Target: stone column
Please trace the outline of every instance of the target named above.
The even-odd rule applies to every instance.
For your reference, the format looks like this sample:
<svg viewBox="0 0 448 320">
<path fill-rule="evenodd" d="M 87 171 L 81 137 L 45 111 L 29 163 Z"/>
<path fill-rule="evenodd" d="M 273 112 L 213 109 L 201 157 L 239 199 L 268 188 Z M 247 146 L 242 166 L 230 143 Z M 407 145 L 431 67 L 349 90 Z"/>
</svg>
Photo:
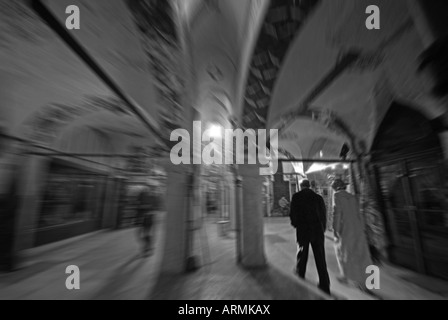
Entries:
<svg viewBox="0 0 448 320">
<path fill-rule="evenodd" d="M 193 190 L 194 188 L 193 195 L 194 199 L 193 206 L 194 204 L 192 217 L 194 221 L 201 219 L 203 215 L 203 202 L 204 202 L 203 198 L 202 185 L 202 170 L 201 166 L 195 166 L 194 169 L 195 171 L 193 185 Z"/>
<path fill-rule="evenodd" d="M 104 205 L 102 215 L 102 228 L 108 228 L 115 229 L 117 225 L 117 219 L 119 199 L 119 194 L 117 191 L 118 179 L 111 176 L 108 176 L 105 183 L 105 190 Z"/>
<path fill-rule="evenodd" d="M 165 200 L 166 217 L 165 239 L 161 267 L 162 273 L 169 274 L 174 274 L 183 273 L 186 269 L 186 263 L 189 252 L 189 239 L 187 239 L 187 230 L 188 208 L 191 203 L 189 197 L 190 173 L 187 167 L 182 165 L 176 166 L 171 163 L 170 158 L 165 161 L 165 168 L 167 176 L 167 180 Z"/>
<path fill-rule="evenodd" d="M 237 211 L 236 204 L 236 195 L 237 189 L 236 184 L 233 173 L 231 173 L 228 178 L 229 192 L 229 218 L 230 224 L 229 226 L 230 230 L 236 230 L 236 209 Z"/>
<path fill-rule="evenodd" d="M 203 184 L 201 189 L 202 191 L 202 195 L 201 199 L 202 203 L 202 216 L 203 218 L 207 216 L 208 215 L 207 200 L 208 187 L 208 183 L 207 181 L 203 181 Z"/>
<path fill-rule="evenodd" d="M 226 194 L 225 187 L 225 183 L 223 173 L 221 176 L 221 179 L 219 183 L 219 198 L 220 198 L 219 202 L 220 218 L 221 220 L 225 220 L 227 219 L 226 214 L 226 199 L 225 192 Z"/>
<path fill-rule="evenodd" d="M 387 260 L 388 258 L 387 248 L 388 240 L 384 218 L 377 200 L 377 198 L 374 192 L 374 182 L 369 174 L 368 165 L 371 161 L 370 157 L 358 157 L 358 165 L 352 165 L 352 172 L 357 178 L 359 188 L 360 208 L 365 220 L 366 232 L 368 243 L 373 246 L 382 257 Z"/>
<path fill-rule="evenodd" d="M 239 172 L 242 178 L 242 185 L 243 195 L 241 221 L 241 263 L 244 267 L 251 268 L 257 268 L 264 267 L 266 263 L 264 248 L 264 226 L 262 202 L 263 200 L 263 186 L 264 176 L 260 176 L 259 165 L 252 165 L 246 164 L 239 166 Z"/>
<path fill-rule="evenodd" d="M 270 199 L 270 189 L 271 189 L 269 177 L 265 177 L 264 184 L 265 182 L 266 188 L 266 192 L 264 196 L 265 196 L 265 204 L 266 216 L 270 217 L 271 216 Z"/>
<path fill-rule="evenodd" d="M 115 220 L 113 226 L 113 230 L 117 230 L 121 227 L 123 218 L 124 211 L 122 199 L 122 192 L 124 192 L 123 187 L 125 182 L 124 178 L 120 177 L 114 179 L 114 191 L 115 206 L 114 210 L 115 214 Z"/>
<path fill-rule="evenodd" d="M 49 159 L 41 156 L 29 156 L 23 166 L 20 176 L 18 188 L 20 203 L 18 210 L 18 215 L 16 221 L 15 252 L 33 247 L 37 230 L 43 193 L 45 185 L 45 181 L 48 174 L 48 165 Z"/>
<path fill-rule="evenodd" d="M 235 208 L 235 220 L 236 242 L 236 256 L 237 262 L 239 265 L 242 261 L 242 245 L 241 247 L 242 239 L 242 234 L 241 230 L 243 209 L 243 179 L 241 176 L 237 176 L 235 180 L 235 186 L 236 184 L 235 193 L 235 201 L 236 199 Z"/>
<path fill-rule="evenodd" d="M 186 238 L 189 242 L 186 254 L 186 271 L 193 271 L 199 268 L 201 263 L 199 259 L 201 255 L 201 240 L 199 232 L 202 226 L 202 197 L 201 186 L 202 178 L 201 174 L 202 168 L 199 164 L 192 167 L 193 173 L 188 177 L 187 194 L 187 210 L 191 210 L 187 216 L 187 234 Z"/>
</svg>

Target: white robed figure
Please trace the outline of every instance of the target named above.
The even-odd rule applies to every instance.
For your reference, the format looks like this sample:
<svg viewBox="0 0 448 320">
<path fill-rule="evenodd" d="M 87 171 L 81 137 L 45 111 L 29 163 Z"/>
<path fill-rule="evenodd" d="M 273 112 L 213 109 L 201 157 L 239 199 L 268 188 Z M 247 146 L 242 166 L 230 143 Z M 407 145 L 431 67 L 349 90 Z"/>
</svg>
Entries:
<svg viewBox="0 0 448 320">
<path fill-rule="evenodd" d="M 341 276 L 338 280 L 345 283 L 353 282 L 354 285 L 360 286 L 361 289 L 365 289 L 365 281 L 367 277 L 366 270 L 368 266 L 373 264 L 371 258 L 366 236 L 364 220 L 361 215 L 357 198 L 346 191 L 346 185 L 342 180 L 338 179 L 333 182 L 332 187 L 335 191 L 334 198 L 334 217 L 333 224 L 335 239 L 335 247 Z"/>
</svg>

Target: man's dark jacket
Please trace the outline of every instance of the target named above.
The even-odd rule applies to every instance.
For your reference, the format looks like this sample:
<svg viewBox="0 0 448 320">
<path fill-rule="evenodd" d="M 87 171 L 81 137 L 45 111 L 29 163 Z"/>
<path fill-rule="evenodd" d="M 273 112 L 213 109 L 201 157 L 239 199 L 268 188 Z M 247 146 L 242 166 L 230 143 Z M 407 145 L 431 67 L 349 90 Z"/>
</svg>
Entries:
<svg viewBox="0 0 448 320">
<path fill-rule="evenodd" d="M 326 207 L 323 198 L 310 189 L 303 189 L 303 190 L 295 194 L 294 195 L 291 202 L 290 213 L 291 224 L 297 229 L 297 234 L 298 240 L 303 239 L 311 239 L 317 236 L 323 236 L 326 229 Z"/>
</svg>

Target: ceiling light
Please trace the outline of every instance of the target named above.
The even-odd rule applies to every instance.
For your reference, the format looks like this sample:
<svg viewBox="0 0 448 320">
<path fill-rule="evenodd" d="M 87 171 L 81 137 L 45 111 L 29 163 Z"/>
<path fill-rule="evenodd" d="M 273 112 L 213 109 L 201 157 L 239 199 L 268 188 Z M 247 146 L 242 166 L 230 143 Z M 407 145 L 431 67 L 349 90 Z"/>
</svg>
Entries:
<svg viewBox="0 0 448 320">
<path fill-rule="evenodd" d="M 221 138 L 222 136 L 222 127 L 218 125 L 212 125 L 209 130 L 210 136 L 210 137 L 215 138 Z"/>
</svg>

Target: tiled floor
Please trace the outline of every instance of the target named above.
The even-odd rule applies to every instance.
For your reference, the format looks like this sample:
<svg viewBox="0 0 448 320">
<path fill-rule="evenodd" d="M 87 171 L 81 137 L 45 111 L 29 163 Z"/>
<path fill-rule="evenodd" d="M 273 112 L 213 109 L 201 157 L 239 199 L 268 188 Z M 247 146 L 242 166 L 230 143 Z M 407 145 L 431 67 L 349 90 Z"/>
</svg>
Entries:
<svg viewBox="0 0 448 320">
<path fill-rule="evenodd" d="M 33 249 L 26 252 L 26 264 L 17 271 L 7 274 L 0 274 L 0 299 L 141 299 L 147 299 L 157 279 L 158 267 L 161 251 L 157 245 L 153 255 L 149 257 L 142 257 L 139 250 L 135 229 L 124 229 L 117 231 L 103 231 L 90 234 Z M 67 265 L 77 265 L 80 270 L 80 290 L 68 290 L 65 285 L 68 276 L 65 272 Z M 158 222 L 155 227 L 157 240 L 160 244 L 163 233 L 163 214 L 159 214 Z"/>
<path fill-rule="evenodd" d="M 328 298 L 315 287 L 318 280 L 312 253 L 310 255 L 306 281 L 297 279 L 293 273 L 296 248 L 294 231 L 291 227 L 287 218 L 265 218 L 265 249 L 268 267 L 260 270 L 246 270 L 236 265 L 235 234 L 230 232 L 224 237 L 218 234 L 217 219 L 212 217 L 207 218 L 197 237 L 199 248 L 198 254 L 202 267 L 197 271 L 173 277 L 159 277 L 159 263 L 161 259 L 164 236 L 164 214 L 160 212 L 156 227 L 156 249 L 154 255 L 141 258 L 134 228 L 115 231 L 103 231 L 37 248 L 27 252 L 27 263 L 18 271 L 8 274 L 0 274 L 0 299 L 174 299 L 197 300 L 205 299 L 232 300 L 252 300 L 323 299 Z M 345 286 L 337 282 L 338 269 L 332 241 L 326 240 L 327 263 L 332 283 L 332 293 L 336 299 L 446 299 L 448 291 L 448 282 L 422 276 L 407 270 L 387 265 L 381 266 L 381 289 L 374 292 L 377 297 L 365 294 L 357 289 Z M 67 276 L 64 269 L 69 265 L 77 265 L 81 271 L 81 289 L 69 291 L 65 286 Z"/>
<path fill-rule="evenodd" d="M 332 294 L 342 299 L 358 300 L 359 299 L 386 299 L 403 300 L 448 299 L 448 282 L 420 275 L 414 272 L 404 269 L 386 264 L 380 266 L 380 290 L 373 290 L 374 296 L 373 297 L 364 293 L 357 289 L 340 284 L 335 278 L 339 275 L 338 268 L 333 242 L 327 238 L 326 241 L 326 249 L 327 263 L 332 286 L 331 287 Z M 265 242 L 267 255 L 270 261 L 283 270 L 292 272 L 295 261 L 296 244 L 295 243 L 295 231 L 290 225 L 289 218 L 265 218 Z M 318 278 L 313 257 L 310 249 L 310 260 L 308 261 L 307 278 L 309 282 L 315 284 L 318 282 Z M 432 288 L 431 292 L 428 288 Z"/>
</svg>

